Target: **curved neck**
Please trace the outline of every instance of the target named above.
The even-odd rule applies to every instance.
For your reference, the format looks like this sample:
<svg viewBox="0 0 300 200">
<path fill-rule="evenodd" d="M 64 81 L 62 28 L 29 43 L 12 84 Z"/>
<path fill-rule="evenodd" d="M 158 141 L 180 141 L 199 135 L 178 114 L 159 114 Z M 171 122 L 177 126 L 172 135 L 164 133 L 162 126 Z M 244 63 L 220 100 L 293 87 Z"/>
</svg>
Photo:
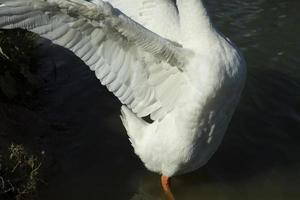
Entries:
<svg viewBox="0 0 300 200">
<path fill-rule="evenodd" d="M 209 17 L 205 7 L 202 0 L 177 0 L 177 5 L 179 13 L 181 29 L 182 33 L 183 39 L 187 44 L 187 45 L 191 44 L 198 45 L 195 43 L 201 43 L 202 46 L 210 45 L 214 41 L 215 37 L 215 30 L 212 25 Z"/>
</svg>

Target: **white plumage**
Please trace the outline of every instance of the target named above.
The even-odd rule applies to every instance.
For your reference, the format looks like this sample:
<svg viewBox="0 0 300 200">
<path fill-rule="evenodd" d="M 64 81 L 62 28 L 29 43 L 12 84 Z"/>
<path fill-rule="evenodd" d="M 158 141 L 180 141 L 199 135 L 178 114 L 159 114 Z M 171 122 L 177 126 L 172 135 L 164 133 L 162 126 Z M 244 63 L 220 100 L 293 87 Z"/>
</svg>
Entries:
<svg viewBox="0 0 300 200">
<path fill-rule="evenodd" d="M 243 87 L 246 74 L 245 64 L 242 57 L 232 43 L 216 31 L 211 23 L 201 0 L 177 0 L 176 4 L 169 0 L 116 0 L 87 2 L 82 0 L 0 0 L 0 29 L 23 28 L 36 33 L 72 51 L 86 63 L 95 73 L 97 77 L 123 104 L 121 117 L 135 152 L 141 159 L 149 170 L 168 176 L 172 176 L 192 171 L 204 165 L 216 150 L 222 139 L 238 101 Z M 149 115 L 154 123 L 147 123 L 141 118 Z"/>
</svg>

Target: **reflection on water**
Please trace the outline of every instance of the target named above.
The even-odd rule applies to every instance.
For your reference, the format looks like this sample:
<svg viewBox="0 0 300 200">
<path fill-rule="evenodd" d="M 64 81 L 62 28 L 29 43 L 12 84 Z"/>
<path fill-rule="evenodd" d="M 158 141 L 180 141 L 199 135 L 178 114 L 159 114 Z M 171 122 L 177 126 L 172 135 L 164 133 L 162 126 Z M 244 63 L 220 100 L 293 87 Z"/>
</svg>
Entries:
<svg viewBox="0 0 300 200">
<path fill-rule="evenodd" d="M 241 102 L 235 114 L 222 144 L 217 152 L 206 166 L 193 173 L 173 178 L 173 191 L 177 200 L 222 200 L 226 199 L 235 200 L 245 199 L 254 200 L 287 200 L 300 199 L 300 156 L 300 94 L 299 45 L 298 38 L 300 27 L 296 24 L 299 20 L 299 2 L 283 0 L 209 0 L 207 4 L 214 22 L 221 31 L 235 41 L 244 53 L 248 64 L 248 78 Z M 89 200 L 112 199 L 151 200 L 164 199 L 160 186 L 159 176 L 146 171 L 138 158 L 134 155 L 118 116 L 120 103 L 100 85 L 92 73 L 82 63 L 68 52 L 56 47 L 49 48 L 43 47 L 41 63 L 51 66 L 42 68 L 40 73 L 47 81 L 40 95 L 41 101 L 46 106 L 35 114 L 42 120 L 34 122 L 39 125 L 36 131 L 46 132 L 40 141 L 53 155 L 56 161 L 57 171 L 41 195 L 40 200 Z"/>
</svg>

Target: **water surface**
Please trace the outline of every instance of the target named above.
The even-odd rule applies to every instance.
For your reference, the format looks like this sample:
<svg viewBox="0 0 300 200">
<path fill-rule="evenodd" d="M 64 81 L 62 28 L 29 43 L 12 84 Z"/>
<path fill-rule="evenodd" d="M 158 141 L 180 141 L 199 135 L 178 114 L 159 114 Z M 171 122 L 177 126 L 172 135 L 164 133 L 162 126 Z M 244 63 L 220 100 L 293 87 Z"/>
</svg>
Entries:
<svg viewBox="0 0 300 200">
<path fill-rule="evenodd" d="M 193 173 L 173 178 L 173 191 L 177 200 L 255 200 L 295 200 L 300 198 L 300 80 L 299 41 L 300 29 L 298 25 L 300 18 L 298 1 L 278 0 L 211 0 L 206 3 L 217 28 L 237 44 L 245 55 L 248 66 L 248 76 L 246 86 L 239 105 L 220 148 L 206 166 Z M 28 116 L 27 130 L 41 132 L 39 140 L 43 148 L 48 149 L 54 160 L 56 169 L 40 196 L 40 200 L 101 200 L 112 199 L 151 200 L 164 199 L 160 186 L 158 175 L 148 172 L 140 161 L 134 154 L 119 118 L 120 103 L 108 92 L 82 62 L 67 51 L 55 46 L 48 47 L 44 45 L 41 52 L 41 65 L 52 66 L 41 68 L 39 74 L 47 81 L 41 90 L 39 97 L 43 107 Z"/>
</svg>

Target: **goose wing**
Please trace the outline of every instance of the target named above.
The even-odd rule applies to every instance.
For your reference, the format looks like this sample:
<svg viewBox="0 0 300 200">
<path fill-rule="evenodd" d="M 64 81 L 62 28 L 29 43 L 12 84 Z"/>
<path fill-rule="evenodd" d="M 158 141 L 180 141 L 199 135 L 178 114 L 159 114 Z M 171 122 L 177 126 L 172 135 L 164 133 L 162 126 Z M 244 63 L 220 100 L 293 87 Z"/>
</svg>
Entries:
<svg viewBox="0 0 300 200">
<path fill-rule="evenodd" d="M 145 27 L 150 30 L 160 35 L 161 36 L 177 42 L 181 42 L 177 39 L 179 39 L 180 30 L 178 13 L 176 5 L 173 0 L 106 0 L 109 2 L 116 8 L 120 10 L 125 14 L 132 19 Z M 97 4 L 98 0 L 91 0 Z"/>
<path fill-rule="evenodd" d="M 182 70 L 186 64 L 188 51 L 184 49 L 178 44 L 162 37 L 150 31 L 134 21 L 118 10 L 114 9 L 110 4 L 99 0 L 97 4 L 92 3 L 81 0 L 0 0 L 0 28 L 8 29 L 19 28 L 26 29 L 50 40 L 54 43 L 62 46 L 72 51 L 88 65 L 95 73 L 100 82 L 108 88 L 122 103 L 126 105 L 140 117 L 150 115 L 153 120 L 159 119 L 172 110 L 175 106 L 181 91 L 179 87 L 185 84 L 184 72 Z"/>
</svg>

